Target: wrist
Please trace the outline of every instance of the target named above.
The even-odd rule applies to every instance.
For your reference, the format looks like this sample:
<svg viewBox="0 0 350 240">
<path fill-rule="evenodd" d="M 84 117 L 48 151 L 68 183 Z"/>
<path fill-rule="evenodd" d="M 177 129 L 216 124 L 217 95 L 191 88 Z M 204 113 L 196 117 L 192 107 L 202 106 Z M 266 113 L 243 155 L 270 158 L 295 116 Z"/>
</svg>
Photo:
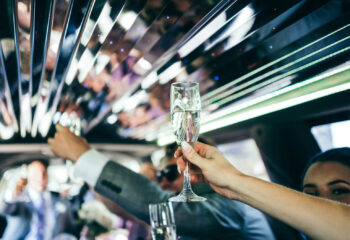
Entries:
<svg viewBox="0 0 350 240">
<path fill-rule="evenodd" d="M 230 191 L 232 191 L 234 197 L 232 198 L 235 200 L 241 201 L 243 200 L 244 184 L 242 184 L 250 178 L 251 177 L 240 172 L 239 173 L 235 172 L 233 173 L 231 173 L 230 176 L 231 176 L 229 180 L 229 187 Z"/>
<path fill-rule="evenodd" d="M 90 150 L 92 148 L 89 146 L 86 146 L 82 147 L 79 149 L 71 153 L 73 154 L 70 156 L 70 160 L 74 161 L 72 162 L 77 162 L 80 157 L 86 152 Z"/>
</svg>

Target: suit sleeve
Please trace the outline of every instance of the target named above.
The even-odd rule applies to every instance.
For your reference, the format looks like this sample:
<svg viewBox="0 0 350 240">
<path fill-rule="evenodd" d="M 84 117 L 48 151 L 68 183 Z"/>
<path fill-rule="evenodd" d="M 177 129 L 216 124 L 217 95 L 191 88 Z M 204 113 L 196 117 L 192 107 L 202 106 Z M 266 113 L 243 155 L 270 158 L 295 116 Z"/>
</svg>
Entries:
<svg viewBox="0 0 350 240">
<path fill-rule="evenodd" d="M 123 208 L 142 220 L 149 223 L 149 212 L 148 207 L 150 203 L 156 203 L 167 202 L 171 194 L 163 190 L 154 182 L 145 177 L 130 170 L 115 162 L 109 161 L 104 167 L 95 186 L 95 190 L 99 193 L 111 199 Z M 205 202 L 187 203 L 173 203 L 176 225 L 178 233 L 182 235 L 197 237 L 207 237 L 211 234 L 221 230 L 224 231 L 232 231 L 232 229 L 241 229 L 243 224 L 243 220 L 239 214 L 231 211 L 227 205 L 229 205 L 225 198 L 213 193 Z M 221 211 L 224 209 L 231 212 Z"/>
<path fill-rule="evenodd" d="M 19 214 L 21 206 L 22 207 L 23 207 L 21 202 L 13 202 L 9 203 L 3 200 L 1 200 L 0 203 L 0 213 L 3 215 L 8 215 L 15 216 Z"/>
<path fill-rule="evenodd" d="M 80 157 L 75 167 L 75 174 L 79 177 L 81 177 L 91 185 L 95 187 L 95 191 L 110 199 L 138 218 L 149 223 L 149 215 L 148 204 L 155 203 L 167 202 L 172 195 L 167 191 L 162 190 L 157 184 L 144 176 L 136 173 L 121 165 L 115 162 L 109 160 L 104 156 L 95 150 L 89 150 Z M 177 230 L 180 235 L 185 235 L 191 237 L 210 237 L 210 234 L 220 231 L 223 232 L 237 229 L 237 234 L 243 225 L 243 220 L 241 214 L 237 212 L 237 209 L 231 207 L 233 202 L 217 194 L 213 193 L 205 197 L 209 200 L 204 202 L 188 203 L 173 203 L 174 212 Z"/>
</svg>

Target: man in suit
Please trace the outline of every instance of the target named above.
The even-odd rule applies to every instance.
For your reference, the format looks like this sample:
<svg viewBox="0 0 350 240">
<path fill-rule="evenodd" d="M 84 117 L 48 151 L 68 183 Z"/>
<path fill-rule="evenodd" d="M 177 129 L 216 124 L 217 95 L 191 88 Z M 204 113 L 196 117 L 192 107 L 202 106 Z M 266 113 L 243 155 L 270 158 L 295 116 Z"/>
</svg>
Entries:
<svg viewBox="0 0 350 240">
<path fill-rule="evenodd" d="M 9 192 L 2 201 L 0 211 L 4 215 L 6 215 L 7 225 L 3 237 L 4 240 L 18 240 L 22 239 L 31 240 L 48 240 L 52 239 L 60 233 L 75 233 L 72 212 L 69 201 L 63 199 L 57 194 L 52 193 L 46 190 L 48 181 L 47 168 L 42 162 L 34 161 L 28 165 L 27 174 L 27 179 L 22 178 L 18 182 L 14 190 Z"/>
<path fill-rule="evenodd" d="M 136 173 L 115 162 L 109 160 L 95 150 L 91 149 L 86 140 L 71 133 L 68 128 L 57 125 L 57 131 L 54 139 L 49 139 L 52 151 L 59 156 L 65 158 L 70 159 L 76 162 L 75 171 L 76 175 L 81 177 L 89 184 L 95 188 L 95 191 L 107 197 L 126 210 L 143 221 L 149 222 L 148 204 L 153 203 L 166 202 L 173 194 L 168 191 L 164 190 L 159 186 L 175 192 L 181 190 L 182 186 L 183 176 L 176 173 L 176 167 L 174 159 L 168 162 L 167 167 L 164 171 L 158 174 L 158 179 L 160 186 L 155 182 L 142 175 Z M 206 197 L 208 201 L 200 202 L 195 202 L 173 203 L 176 226 L 181 239 L 199 239 L 203 240 L 208 239 L 274 239 L 272 232 L 265 218 L 262 213 L 238 201 L 232 201 L 217 194 L 206 183 L 192 184 L 194 192 L 201 196 Z"/>
</svg>

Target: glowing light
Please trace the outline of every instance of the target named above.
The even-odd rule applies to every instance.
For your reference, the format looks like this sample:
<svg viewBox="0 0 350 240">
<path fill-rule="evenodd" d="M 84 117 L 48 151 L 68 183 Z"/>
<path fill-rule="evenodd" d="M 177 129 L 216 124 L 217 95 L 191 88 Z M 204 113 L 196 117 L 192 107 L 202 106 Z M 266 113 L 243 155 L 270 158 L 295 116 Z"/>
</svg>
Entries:
<svg viewBox="0 0 350 240">
<path fill-rule="evenodd" d="M 143 69 L 145 71 L 150 70 L 152 68 L 152 64 L 144 58 L 142 58 L 144 57 L 140 58 L 137 62 L 135 66 L 137 66 L 139 68 Z"/>
<path fill-rule="evenodd" d="M 87 46 L 88 43 L 90 39 L 92 34 L 95 27 L 95 22 L 90 18 L 85 27 L 84 32 L 81 39 L 81 44 L 85 46 Z"/>
<path fill-rule="evenodd" d="M 95 70 L 96 74 L 98 74 L 105 68 L 108 63 L 110 59 L 111 58 L 107 55 L 100 53 L 99 53 L 96 59 Z"/>
<path fill-rule="evenodd" d="M 179 49 L 178 53 L 179 53 L 180 57 L 184 57 L 186 56 L 199 46 L 207 39 L 211 36 L 219 29 L 223 26 L 225 25 L 227 19 L 226 18 L 226 13 L 221 13 L 212 21 L 200 31 L 193 37 L 183 46 Z"/>
<path fill-rule="evenodd" d="M 157 76 L 156 72 L 152 72 L 148 74 L 147 77 L 144 78 L 141 83 L 141 87 L 144 89 L 146 89 L 152 85 L 158 80 L 158 76 Z"/>
<path fill-rule="evenodd" d="M 159 77 L 159 82 L 160 84 L 164 84 L 166 83 L 177 76 L 177 75 L 185 68 L 181 66 L 181 62 L 179 61 L 173 64 L 161 73 L 160 73 L 158 77 Z"/>
<path fill-rule="evenodd" d="M 134 95 L 130 96 L 128 100 L 127 99 L 128 104 L 125 104 L 124 110 L 126 111 L 130 111 L 134 109 L 142 102 L 146 101 L 148 96 L 148 95 L 145 90 L 141 90 L 137 92 Z"/>
<path fill-rule="evenodd" d="M 99 30 L 101 31 L 101 36 L 99 39 L 100 43 L 104 42 L 104 41 L 108 34 L 111 30 L 114 24 L 114 20 L 110 17 L 110 15 L 112 8 L 108 2 L 104 5 L 104 6 L 100 15 L 97 21 Z"/>
<path fill-rule="evenodd" d="M 94 62 L 94 57 L 90 51 L 84 51 L 84 52 L 80 60 L 78 65 L 79 71 L 79 73 L 78 78 L 80 83 L 83 82 L 92 66 L 93 66 Z"/>
<path fill-rule="evenodd" d="M 118 118 L 119 117 L 115 114 L 111 114 L 107 119 L 107 122 L 112 125 L 117 122 Z"/>
<path fill-rule="evenodd" d="M 0 121 L 0 139 L 7 140 L 13 137 L 14 133 L 14 130 L 12 126 L 4 126 Z"/>
<path fill-rule="evenodd" d="M 160 146 L 165 146 L 176 141 L 176 139 L 174 135 L 169 135 L 167 136 L 162 136 L 158 138 L 157 143 Z"/>
<path fill-rule="evenodd" d="M 40 126 L 39 124 L 38 129 L 42 137 L 46 137 L 51 126 L 52 122 L 52 120 L 54 113 L 51 109 L 50 111 L 46 112 L 46 113 L 43 117 L 40 122 Z"/>
<path fill-rule="evenodd" d="M 23 138 L 26 136 L 26 132 L 30 132 L 31 131 L 32 119 L 32 114 L 30 101 L 31 97 L 29 93 L 28 93 L 24 95 L 23 95 L 21 100 L 20 113 L 21 111 L 20 120 L 20 133 Z"/>
<path fill-rule="evenodd" d="M 65 81 L 67 85 L 70 85 L 74 79 L 75 76 L 78 69 L 78 62 L 76 58 L 74 57 L 72 62 L 69 68 L 66 79 Z"/>
<path fill-rule="evenodd" d="M 129 30 L 135 21 L 137 17 L 137 15 L 136 13 L 132 11 L 128 11 L 128 12 L 120 14 L 120 18 L 119 16 L 118 22 L 125 30 Z"/>
<path fill-rule="evenodd" d="M 291 107 L 326 96 L 350 89 L 350 84 L 347 80 L 350 75 L 350 64 L 319 75 L 312 78 L 266 95 L 237 106 L 238 105 L 230 107 L 210 115 L 203 119 L 200 132 L 204 133 L 240 122 Z M 327 78 L 339 73 L 331 80 Z M 298 92 L 302 93 L 302 96 L 295 97 Z"/>
<path fill-rule="evenodd" d="M 286 55 L 258 68 L 229 83 L 210 92 L 202 96 L 202 101 L 213 97 L 218 95 L 218 93 L 222 92 L 236 84 L 237 84 L 237 81 L 242 81 L 266 69 L 287 58 L 296 54 L 313 45 L 337 33 L 349 27 L 350 25 L 350 24 L 340 28 L 335 31 L 328 34 L 292 52 Z"/>
<path fill-rule="evenodd" d="M 151 159 L 154 166 L 160 166 L 161 160 L 166 154 L 165 150 L 164 149 L 160 149 L 155 151 L 151 154 Z"/>
<path fill-rule="evenodd" d="M 266 81 L 253 85 L 252 84 L 262 79 L 267 76 L 269 76 L 277 70 L 278 68 L 274 70 L 260 76 L 240 85 L 239 86 L 224 93 L 214 98 L 209 101 L 206 101 L 203 105 L 207 104 L 211 101 L 216 101 L 222 97 L 226 96 L 232 93 L 240 90 L 251 85 L 252 86 L 242 91 L 227 97 L 217 102 L 218 105 L 222 105 L 227 103 L 231 101 L 254 91 L 284 78 L 292 75 L 300 71 L 318 63 L 328 59 L 331 57 L 346 51 L 350 49 L 350 46 L 333 53 L 318 59 L 303 65 L 290 71 L 276 76 Z M 300 61 L 311 56 L 316 53 L 313 53 L 298 59 L 294 62 L 287 64 L 289 66 L 294 65 L 296 61 Z M 323 51 L 325 49 L 321 49 L 315 52 Z M 283 69 L 286 66 L 282 66 Z M 328 46 L 324 48 L 328 48 Z M 350 38 L 350 35 L 349 37 L 346 38 Z"/>
</svg>

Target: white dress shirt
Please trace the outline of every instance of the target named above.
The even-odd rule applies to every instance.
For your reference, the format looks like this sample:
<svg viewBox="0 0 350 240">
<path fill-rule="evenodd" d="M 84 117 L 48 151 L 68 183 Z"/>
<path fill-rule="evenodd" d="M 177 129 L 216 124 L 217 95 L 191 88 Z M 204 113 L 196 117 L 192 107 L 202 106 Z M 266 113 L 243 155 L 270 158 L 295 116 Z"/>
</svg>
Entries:
<svg viewBox="0 0 350 240">
<path fill-rule="evenodd" d="M 108 161 L 109 159 L 97 151 L 93 149 L 91 149 L 86 152 L 80 156 L 76 164 L 75 165 L 75 169 L 74 171 L 76 176 L 81 178 L 85 180 L 89 185 L 94 186 L 95 186 L 98 179 L 105 165 Z"/>
<path fill-rule="evenodd" d="M 53 208 L 51 200 L 51 196 L 50 192 L 46 191 L 45 190 L 42 194 L 28 187 L 28 195 L 35 208 L 39 207 L 41 203 L 41 196 L 39 195 L 43 194 L 43 198 L 45 202 L 45 220 L 44 227 L 45 225 L 44 234 L 44 239 L 47 240 L 51 240 L 52 238 L 52 234 L 54 229 L 55 221 L 55 217 Z M 37 233 L 38 227 L 37 229 L 38 223 L 38 216 L 34 213 L 33 212 L 30 231 L 26 237 L 25 240 L 36 240 Z"/>
</svg>

